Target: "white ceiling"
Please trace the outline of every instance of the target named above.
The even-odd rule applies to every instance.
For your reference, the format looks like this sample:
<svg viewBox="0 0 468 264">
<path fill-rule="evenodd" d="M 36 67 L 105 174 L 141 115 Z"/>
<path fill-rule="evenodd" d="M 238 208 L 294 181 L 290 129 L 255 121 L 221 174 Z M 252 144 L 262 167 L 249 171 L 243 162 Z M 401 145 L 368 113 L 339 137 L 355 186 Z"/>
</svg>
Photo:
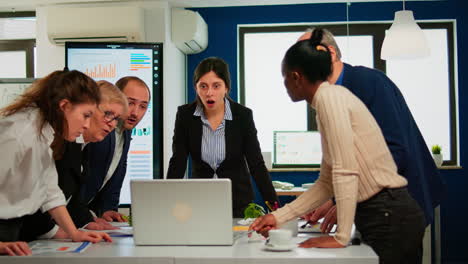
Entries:
<svg viewBox="0 0 468 264">
<path fill-rule="evenodd" d="M 134 2 L 169 2 L 171 6 L 178 7 L 209 7 L 232 6 L 242 6 L 265 5 L 295 4 L 316 3 L 357 2 L 374 2 L 397 1 L 399 0 L 321 0 L 98 0 L 100 1 L 92 0 L 0 0 L 0 11 L 6 12 L 11 11 L 33 11 L 36 7 L 41 6 L 66 4 L 87 3 L 125 2 L 129 3 Z M 413 1 L 441 1 L 439 0 L 410 0 Z"/>
</svg>

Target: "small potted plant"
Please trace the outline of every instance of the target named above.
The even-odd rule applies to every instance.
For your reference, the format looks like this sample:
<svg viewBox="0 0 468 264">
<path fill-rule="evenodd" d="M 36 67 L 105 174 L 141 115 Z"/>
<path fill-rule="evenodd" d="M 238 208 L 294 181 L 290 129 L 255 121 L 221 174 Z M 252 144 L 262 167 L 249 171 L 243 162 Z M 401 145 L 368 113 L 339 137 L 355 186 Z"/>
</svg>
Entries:
<svg viewBox="0 0 468 264">
<path fill-rule="evenodd" d="M 441 151 L 441 146 L 439 145 L 433 145 L 432 148 L 432 155 L 434 160 L 437 167 L 440 167 L 442 165 L 443 161 L 443 157 Z"/>
<path fill-rule="evenodd" d="M 244 219 L 246 219 L 250 218 L 254 219 L 261 216 L 265 215 L 265 211 L 263 207 L 255 203 L 249 203 L 247 207 L 245 208 L 244 213 Z"/>
</svg>

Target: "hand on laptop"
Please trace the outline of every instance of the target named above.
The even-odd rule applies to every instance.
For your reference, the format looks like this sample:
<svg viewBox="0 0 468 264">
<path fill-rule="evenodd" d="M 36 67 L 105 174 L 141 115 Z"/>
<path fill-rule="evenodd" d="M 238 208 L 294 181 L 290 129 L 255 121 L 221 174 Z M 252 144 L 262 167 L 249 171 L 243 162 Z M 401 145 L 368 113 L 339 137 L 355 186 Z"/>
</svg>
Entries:
<svg viewBox="0 0 468 264">
<path fill-rule="evenodd" d="M 115 211 L 111 210 L 110 210 L 103 213 L 102 218 L 107 221 L 110 222 L 114 221 L 121 222 L 129 222 L 122 217 L 123 215 Z"/>
</svg>

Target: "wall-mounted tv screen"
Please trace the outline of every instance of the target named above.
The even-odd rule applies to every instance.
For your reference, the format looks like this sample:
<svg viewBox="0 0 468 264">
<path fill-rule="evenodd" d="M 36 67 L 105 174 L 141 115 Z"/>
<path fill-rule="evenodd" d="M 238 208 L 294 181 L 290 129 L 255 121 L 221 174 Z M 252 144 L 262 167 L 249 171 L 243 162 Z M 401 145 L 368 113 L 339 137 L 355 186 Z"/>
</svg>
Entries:
<svg viewBox="0 0 468 264">
<path fill-rule="evenodd" d="M 151 90 L 151 100 L 148 106 L 147 112 L 142 120 L 132 131 L 132 139 L 128 156 L 126 176 L 120 193 L 120 205 L 130 205 L 130 179 L 146 179 L 161 178 L 163 149 L 162 134 L 163 129 L 162 110 L 163 103 L 162 92 L 162 70 L 163 47 L 162 43 L 109 43 L 99 42 L 95 43 L 87 42 L 67 42 L 65 46 L 66 54 L 66 66 L 71 70 L 78 70 L 97 80 L 105 80 L 114 84 L 121 78 L 125 76 L 136 76 L 143 80 Z"/>
</svg>

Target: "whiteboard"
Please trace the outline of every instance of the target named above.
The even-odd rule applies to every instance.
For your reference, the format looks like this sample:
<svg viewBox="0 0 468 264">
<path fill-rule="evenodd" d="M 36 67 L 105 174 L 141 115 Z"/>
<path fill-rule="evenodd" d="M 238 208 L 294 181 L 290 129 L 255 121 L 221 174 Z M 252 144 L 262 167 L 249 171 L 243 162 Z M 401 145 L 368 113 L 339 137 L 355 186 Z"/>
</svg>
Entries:
<svg viewBox="0 0 468 264">
<path fill-rule="evenodd" d="M 31 84 L 34 80 L 35 79 L 31 79 L 27 78 L 29 79 L 4 79 L 0 81 L 0 108 L 2 108 L 10 104 L 11 103 L 23 93 Z"/>
<path fill-rule="evenodd" d="M 322 159 L 321 138 L 318 131 L 274 131 L 274 148 L 273 167 L 295 167 L 299 166 L 312 167 L 318 167 L 320 164 Z"/>
</svg>

